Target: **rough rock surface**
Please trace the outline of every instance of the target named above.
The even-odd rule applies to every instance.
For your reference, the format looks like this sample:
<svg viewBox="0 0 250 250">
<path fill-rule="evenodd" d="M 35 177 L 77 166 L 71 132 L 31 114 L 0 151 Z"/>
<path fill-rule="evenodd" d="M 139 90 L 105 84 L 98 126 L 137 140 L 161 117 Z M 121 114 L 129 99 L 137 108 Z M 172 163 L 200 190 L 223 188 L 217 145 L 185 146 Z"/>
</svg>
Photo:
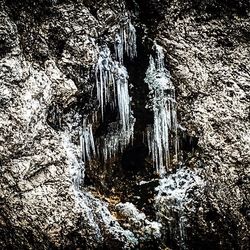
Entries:
<svg viewBox="0 0 250 250">
<path fill-rule="evenodd" d="M 0 245 L 2 249 L 205 249 L 249 249 L 250 221 L 250 136 L 249 131 L 250 119 L 250 4 L 248 0 L 235 1 L 231 0 L 185 0 L 130 0 L 126 1 L 50 0 L 0 0 L 0 11 Z M 80 160 L 79 135 L 82 124 L 82 118 L 99 112 L 95 87 L 95 66 L 98 60 L 99 46 L 106 43 L 114 53 L 113 44 L 115 31 L 126 13 L 130 13 L 132 22 L 137 30 L 137 56 L 134 60 L 124 59 L 131 82 L 132 109 L 137 120 L 135 127 L 135 143 L 105 164 L 98 157 L 85 164 Z M 143 83 L 153 40 L 164 48 L 165 62 L 176 90 L 180 148 L 178 154 L 178 160 L 173 160 L 172 167 L 165 177 L 159 178 L 154 170 L 146 147 L 141 138 L 146 123 L 152 118 L 145 108 L 148 90 Z M 99 113 L 93 123 L 94 138 L 105 137 L 116 116 L 111 111 L 104 122 Z M 79 169 L 82 180 L 79 188 L 74 187 L 75 168 Z"/>
</svg>

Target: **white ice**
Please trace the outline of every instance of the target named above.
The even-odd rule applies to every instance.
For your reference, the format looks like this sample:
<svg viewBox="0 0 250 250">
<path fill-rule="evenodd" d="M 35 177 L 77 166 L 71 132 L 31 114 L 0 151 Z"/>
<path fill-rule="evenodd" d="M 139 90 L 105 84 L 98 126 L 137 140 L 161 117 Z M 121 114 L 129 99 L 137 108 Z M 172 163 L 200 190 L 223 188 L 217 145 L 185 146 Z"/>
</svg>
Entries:
<svg viewBox="0 0 250 250">
<path fill-rule="evenodd" d="M 115 47 L 116 62 L 112 59 L 110 49 L 104 44 L 99 50 L 99 58 L 96 67 L 96 81 L 97 95 L 100 105 L 102 118 L 104 118 L 106 105 L 109 104 L 113 107 L 117 107 L 119 112 L 119 128 L 115 131 L 111 131 L 104 137 L 99 150 L 102 154 L 105 161 L 106 160 L 114 156 L 118 152 L 122 152 L 125 147 L 133 140 L 134 128 L 134 118 L 131 109 L 131 98 L 129 95 L 129 76 L 126 68 L 122 65 L 125 52 L 129 57 L 134 58 L 136 55 L 136 36 L 135 29 L 131 23 L 130 19 L 127 19 L 120 28 L 120 33 L 116 34 L 114 43 Z"/>
<path fill-rule="evenodd" d="M 96 156 L 96 152 L 94 138 L 92 128 L 92 124 L 87 123 L 87 119 L 83 119 L 82 129 L 80 133 L 80 144 L 82 159 L 84 163 L 87 161 L 91 160 L 92 155 L 94 157 Z"/>
<path fill-rule="evenodd" d="M 149 66 L 146 73 L 145 81 L 148 85 L 150 93 L 151 101 L 148 106 L 151 108 L 154 114 L 154 122 L 153 126 L 148 126 L 147 133 L 148 147 L 153 159 L 154 165 L 158 174 L 163 177 L 166 172 L 166 168 L 169 166 L 170 160 L 170 154 L 169 149 L 171 141 L 170 138 L 170 131 L 173 131 L 175 134 L 174 146 L 177 151 L 178 145 L 177 136 L 177 124 L 176 109 L 175 90 L 173 85 L 170 79 L 170 75 L 165 67 L 164 60 L 164 53 L 162 47 L 155 43 L 154 48 L 156 52 L 155 58 L 150 55 Z"/>
<path fill-rule="evenodd" d="M 189 195 L 189 191 L 197 190 L 198 193 L 203 188 L 205 184 L 200 176 L 198 171 L 193 171 L 187 168 L 182 168 L 177 170 L 177 172 L 166 177 L 161 179 L 159 185 L 156 189 L 157 193 L 155 200 L 156 208 L 159 219 L 163 218 L 169 222 L 169 230 L 171 231 L 172 237 L 176 239 L 181 249 L 187 249 L 185 242 L 186 236 L 186 228 L 188 225 L 188 221 L 185 212 L 187 209 L 194 213 L 196 212 L 193 205 L 193 199 Z"/>
<path fill-rule="evenodd" d="M 123 21 L 120 25 L 119 31 L 118 32 L 115 36 L 115 41 L 114 43 L 116 55 L 116 60 L 121 63 L 123 63 L 123 58 L 124 52 L 130 59 L 134 59 L 137 55 L 136 33 L 137 32 L 135 28 L 131 22 L 131 20 L 129 17 L 125 16 L 123 19 Z"/>
</svg>

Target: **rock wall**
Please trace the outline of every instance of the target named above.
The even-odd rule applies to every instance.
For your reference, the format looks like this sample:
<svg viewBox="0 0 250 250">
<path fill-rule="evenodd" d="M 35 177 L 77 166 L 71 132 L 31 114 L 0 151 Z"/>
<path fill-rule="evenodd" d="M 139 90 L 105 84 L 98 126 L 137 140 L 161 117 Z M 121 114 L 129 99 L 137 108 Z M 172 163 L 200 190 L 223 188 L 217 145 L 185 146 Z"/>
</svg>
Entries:
<svg viewBox="0 0 250 250">
<path fill-rule="evenodd" d="M 2 249 L 221 249 L 249 249 L 250 189 L 249 149 L 250 145 L 249 124 L 250 68 L 249 57 L 250 51 L 249 38 L 250 30 L 249 1 L 196 0 L 150 1 L 131 0 L 125 1 L 51 0 L 19 1 L 1 0 L 0 11 L 0 245 Z M 165 57 L 165 69 L 175 90 L 177 118 L 176 131 L 169 131 L 170 164 L 162 176 L 157 172 L 146 141 L 147 124 L 154 124 L 154 115 L 148 104 L 153 99 L 145 79 L 151 54 L 155 57 L 154 42 L 161 46 Z M 123 64 L 128 74 L 128 93 L 130 97 L 131 115 L 134 119 L 132 140 L 121 144 L 125 130 L 120 130 L 119 104 L 106 105 L 102 118 L 97 92 L 96 69 L 103 45 L 110 49 L 112 61 L 115 66 L 116 34 L 128 21 L 136 28 L 137 54 L 135 58 L 124 53 Z M 85 135 L 85 145 L 92 130 L 96 152 L 87 162 L 83 157 L 86 147 L 81 147 L 81 134 Z M 113 72 L 114 82 L 126 80 Z M 178 147 L 177 156 L 172 141 L 178 137 Z M 102 152 L 114 152 L 106 160 Z M 86 130 L 85 120 L 92 126 Z M 101 61 L 106 72 L 105 60 Z"/>
</svg>

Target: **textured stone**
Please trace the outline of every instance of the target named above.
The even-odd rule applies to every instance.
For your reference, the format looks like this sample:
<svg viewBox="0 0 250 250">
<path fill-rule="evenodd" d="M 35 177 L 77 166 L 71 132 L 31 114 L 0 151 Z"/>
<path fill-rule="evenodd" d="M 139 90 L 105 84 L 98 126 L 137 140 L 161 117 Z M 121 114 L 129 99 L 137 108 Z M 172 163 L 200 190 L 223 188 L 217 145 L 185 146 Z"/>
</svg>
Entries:
<svg viewBox="0 0 250 250">
<path fill-rule="evenodd" d="M 3 249 L 162 249 L 249 249 L 250 174 L 249 163 L 250 158 L 249 109 L 250 86 L 249 39 L 250 22 L 249 1 L 222 1 L 216 0 L 202 1 L 162 0 L 108 1 L 58 0 L 16 1 L 5 0 L 0 3 L 0 222 L 0 244 Z M 98 46 L 106 43 L 113 53 L 114 35 L 125 13 L 130 13 L 132 21 L 137 30 L 138 57 L 134 60 L 124 59 L 131 83 L 132 108 L 137 119 L 135 130 L 135 144 L 128 147 L 125 152 L 107 162 L 102 162 L 98 157 L 85 165 L 85 179 L 79 191 L 74 189 L 70 169 L 76 162 L 80 162 L 79 151 L 79 134 L 82 124 L 82 117 L 94 115 L 99 109 L 95 91 L 95 68 L 98 58 Z M 177 160 L 164 178 L 159 178 L 156 174 L 141 138 L 145 123 L 152 119 L 145 107 L 148 91 L 143 82 L 147 67 L 153 39 L 164 48 L 165 62 L 176 90 L 180 148 Z M 94 135 L 98 142 L 114 124 L 116 113 L 107 112 L 107 119 L 103 122 L 99 113 L 93 123 Z"/>
</svg>

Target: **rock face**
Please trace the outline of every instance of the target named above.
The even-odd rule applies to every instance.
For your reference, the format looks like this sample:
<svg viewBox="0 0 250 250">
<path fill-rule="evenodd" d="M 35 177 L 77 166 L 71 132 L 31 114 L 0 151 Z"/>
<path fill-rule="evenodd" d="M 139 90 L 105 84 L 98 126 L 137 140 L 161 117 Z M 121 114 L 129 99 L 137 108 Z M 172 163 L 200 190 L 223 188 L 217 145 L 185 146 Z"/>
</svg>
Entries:
<svg viewBox="0 0 250 250">
<path fill-rule="evenodd" d="M 99 1 L 77 0 L 29 0 L 19 1 L 1 0 L 0 5 L 0 213 L 0 246 L 4 249 L 225 249 L 249 249 L 250 222 L 250 133 L 249 105 L 250 93 L 250 4 L 248 0 L 234 1 L 210 0 L 206 1 L 126 0 Z M 172 115 L 161 118 L 161 134 L 167 131 L 169 137 L 159 149 L 169 147 L 169 155 L 159 174 L 145 134 L 149 125 L 157 129 L 155 110 L 161 110 L 158 104 L 173 111 L 174 104 L 177 114 L 176 130 L 171 130 Z M 154 44 L 160 47 L 165 57 L 163 72 L 156 66 L 155 77 L 166 73 L 175 91 L 174 99 L 168 88 L 161 88 L 162 102 L 156 102 L 156 91 L 150 89 L 145 79 L 151 56 L 158 57 Z M 159 83 L 166 84 L 166 79 L 157 78 Z M 153 136 L 153 142 L 162 141 Z M 177 147 L 173 146 L 177 137 Z"/>
</svg>

